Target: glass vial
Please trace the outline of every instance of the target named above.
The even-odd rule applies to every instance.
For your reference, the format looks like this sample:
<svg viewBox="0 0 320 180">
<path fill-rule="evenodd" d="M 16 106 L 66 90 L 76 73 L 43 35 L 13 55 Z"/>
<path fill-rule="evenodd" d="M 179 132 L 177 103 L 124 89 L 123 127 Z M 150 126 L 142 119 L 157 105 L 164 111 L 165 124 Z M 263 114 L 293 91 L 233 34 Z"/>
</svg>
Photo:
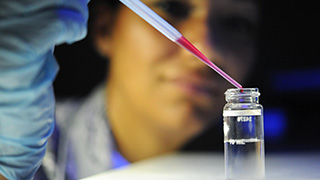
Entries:
<svg viewBox="0 0 320 180">
<path fill-rule="evenodd" d="M 242 89 L 228 89 L 225 93 L 225 98 L 227 102 L 223 109 L 224 133 L 224 142 L 225 164 L 225 174 L 227 180 L 263 180 L 265 177 L 265 161 L 264 138 L 263 111 L 263 107 L 259 103 L 259 90 L 256 88 L 246 88 Z"/>
</svg>

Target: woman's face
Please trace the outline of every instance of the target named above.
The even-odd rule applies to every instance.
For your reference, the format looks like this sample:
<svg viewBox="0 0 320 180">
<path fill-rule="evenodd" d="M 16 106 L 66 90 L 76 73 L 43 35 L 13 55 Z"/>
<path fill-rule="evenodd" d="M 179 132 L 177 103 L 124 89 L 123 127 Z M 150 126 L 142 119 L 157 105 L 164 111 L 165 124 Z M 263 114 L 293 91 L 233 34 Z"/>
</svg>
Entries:
<svg viewBox="0 0 320 180">
<path fill-rule="evenodd" d="M 215 72 L 188 52 L 169 40 L 126 7 L 121 5 L 113 26 L 112 35 L 105 40 L 110 48 L 105 54 L 110 60 L 110 70 L 108 76 L 108 88 L 114 88 L 126 101 L 126 107 L 133 111 L 148 123 L 167 130 L 181 130 L 196 133 L 220 117 L 224 103 L 224 92 L 233 86 Z M 170 23 L 213 62 L 241 84 L 249 70 L 254 58 L 254 38 L 257 22 L 258 10 L 255 0 L 141 0 Z"/>
</svg>

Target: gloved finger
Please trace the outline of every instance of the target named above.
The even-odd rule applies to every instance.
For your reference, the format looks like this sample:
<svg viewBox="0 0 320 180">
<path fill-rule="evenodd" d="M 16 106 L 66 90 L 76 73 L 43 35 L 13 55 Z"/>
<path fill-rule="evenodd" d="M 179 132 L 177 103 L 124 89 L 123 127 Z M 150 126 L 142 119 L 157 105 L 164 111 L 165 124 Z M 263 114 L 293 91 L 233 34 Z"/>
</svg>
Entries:
<svg viewBox="0 0 320 180">
<path fill-rule="evenodd" d="M 37 44 L 44 45 L 43 42 L 51 44 L 46 46 L 46 47 L 66 42 L 70 43 L 82 39 L 86 34 L 86 27 L 88 16 L 87 0 L 47 0 L 43 1 L 27 0 L 21 0 L 19 1 L 12 0 L 8 1 L 0 1 L 0 29 L 5 28 L 11 30 L 8 33 L 13 30 L 12 35 L 19 35 L 28 42 L 30 39 L 34 39 L 33 44 L 36 45 L 34 41 L 38 42 Z M 34 46 L 38 48 L 41 46 Z"/>
</svg>

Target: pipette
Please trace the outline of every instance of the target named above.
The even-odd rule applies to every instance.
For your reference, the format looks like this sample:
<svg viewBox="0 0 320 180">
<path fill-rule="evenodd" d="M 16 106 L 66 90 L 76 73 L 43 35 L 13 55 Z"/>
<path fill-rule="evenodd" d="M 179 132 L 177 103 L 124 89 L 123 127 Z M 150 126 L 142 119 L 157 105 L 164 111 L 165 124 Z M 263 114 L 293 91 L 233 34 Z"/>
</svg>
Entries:
<svg viewBox="0 0 320 180">
<path fill-rule="evenodd" d="M 147 6 L 139 0 L 120 0 L 121 2 L 147 22 L 160 32 L 169 39 L 190 52 L 195 56 L 202 61 L 228 81 L 233 85 L 238 88 L 242 89 L 241 85 L 222 70 L 212 62 L 194 46 L 178 31 L 166 21 L 157 14 Z"/>
</svg>

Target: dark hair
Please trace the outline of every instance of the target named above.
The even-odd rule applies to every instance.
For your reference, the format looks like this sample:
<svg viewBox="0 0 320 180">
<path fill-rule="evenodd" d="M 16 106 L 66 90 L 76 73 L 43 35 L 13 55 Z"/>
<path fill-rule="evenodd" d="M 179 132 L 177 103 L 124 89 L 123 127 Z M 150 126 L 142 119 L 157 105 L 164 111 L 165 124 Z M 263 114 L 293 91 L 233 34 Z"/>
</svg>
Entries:
<svg viewBox="0 0 320 180">
<path fill-rule="evenodd" d="M 89 22 L 95 19 L 99 12 L 97 12 L 98 7 L 104 6 L 106 9 L 112 13 L 115 13 L 120 5 L 120 4 L 119 0 L 91 0 L 89 4 L 88 3 L 89 11 Z"/>
<path fill-rule="evenodd" d="M 96 18 L 103 12 L 100 11 L 107 11 L 111 16 L 115 17 L 119 8 L 119 6 L 122 4 L 118 1 L 120 0 L 91 0 L 89 4 L 88 3 L 89 13 L 88 28 L 88 32 L 89 38 L 91 35 L 91 30 L 92 26 L 95 22 Z M 110 26 L 112 26 L 111 24 Z"/>
<path fill-rule="evenodd" d="M 91 0 L 89 3 L 89 7 L 93 5 L 105 5 L 113 9 L 118 7 L 120 3 L 119 0 Z"/>
</svg>

